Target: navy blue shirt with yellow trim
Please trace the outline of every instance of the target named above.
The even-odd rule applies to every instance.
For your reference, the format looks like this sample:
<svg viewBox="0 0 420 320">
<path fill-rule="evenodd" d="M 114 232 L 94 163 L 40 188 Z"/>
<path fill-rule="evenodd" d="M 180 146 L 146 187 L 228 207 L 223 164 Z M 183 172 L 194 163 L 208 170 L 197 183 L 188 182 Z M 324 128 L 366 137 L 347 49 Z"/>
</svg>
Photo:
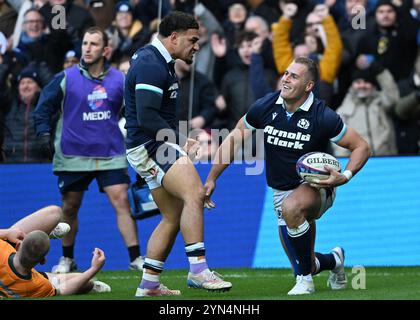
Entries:
<svg viewBox="0 0 420 320">
<path fill-rule="evenodd" d="M 130 68 L 126 77 L 124 93 L 125 105 L 125 111 L 127 135 L 126 140 L 127 149 L 133 148 L 155 139 L 159 130 L 166 129 L 178 140 L 169 142 L 180 142 L 179 134 L 176 130 L 176 114 L 178 89 L 178 80 L 174 70 L 174 61 L 160 40 L 155 38 L 151 44 L 137 50 L 130 62 Z"/>
<path fill-rule="evenodd" d="M 280 190 L 290 190 L 295 188 L 303 182 L 296 170 L 296 162 L 304 154 L 315 151 L 326 152 L 329 142 L 338 142 L 346 132 L 346 126 L 338 114 L 325 105 L 324 101 L 316 99 L 311 92 L 303 105 L 294 113 L 286 112 L 280 92 L 271 93 L 256 101 L 251 107 L 245 117 L 246 126 L 251 129 L 264 129 L 264 139 L 267 183 L 271 187 Z"/>
</svg>

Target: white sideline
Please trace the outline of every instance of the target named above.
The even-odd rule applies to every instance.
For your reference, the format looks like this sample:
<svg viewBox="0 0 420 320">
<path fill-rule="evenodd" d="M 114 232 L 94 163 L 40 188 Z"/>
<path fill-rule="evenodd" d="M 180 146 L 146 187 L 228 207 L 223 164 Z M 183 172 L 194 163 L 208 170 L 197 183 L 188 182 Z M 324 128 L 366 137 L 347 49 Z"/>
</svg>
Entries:
<svg viewBox="0 0 420 320">
<path fill-rule="evenodd" d="M 420 277 L 420 272 L 409 272 L 399 273 L 377 272 L 371 272 L 367 271 L 367 276 L 372 277 L 381 277 L 398 276 L 405 277 L 409 276 Z M 272 274 L 258 274 L 257 277 L 270 278 L 290 278 L 293 274 L 276 274 L 270 273 Z M 119 276 L 108 276 L 105 278 L 112 280 L 122 280 L 137 279 L 139 278 L 139 274 L 135 275 Z M 249 277 L 249 274 L 243 273 L 223 273 L 223 278 L 245 278 Z M 178 275 L 176 276 L 171 276 L 169 277 L 184 279 L 186 275 Z M 346 269 L 347 274 L 351 274 L 350 270 Z M 324 274 L 327 275 L 327 273 Z M 265 270 L 260 270 L 263 271 Z"/>
</svg>

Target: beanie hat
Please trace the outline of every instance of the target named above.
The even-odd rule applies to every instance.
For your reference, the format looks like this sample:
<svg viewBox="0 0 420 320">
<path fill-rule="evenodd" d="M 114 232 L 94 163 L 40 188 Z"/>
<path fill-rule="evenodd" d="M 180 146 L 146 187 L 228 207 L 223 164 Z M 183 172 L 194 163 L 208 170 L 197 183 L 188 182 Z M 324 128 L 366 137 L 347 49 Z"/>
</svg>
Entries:
<svg viewBox="0 0 420 320">
<path fill-rule="evenodd" d="M 356 69 L 353 73 L 352 77 L 352 81 L 354 81 L 360 79 L 361 79 L 372 84 L 378 88 L 379 88 L 379 86 L 376 80 L 375 74 L 372 72 L 370 68 L 366 69 Z"/>
<path fill-rule="evenodd" d="M 376 11 L 380 6 L 387 5 L 391 6 L 394 10 L 395 11 L 397 11 L 397 6 L 395 6 L 393 2 L 390 0 L 378 0 L 375 7 L 375 13 Z"/>
<path fill-rule="evenodd" d="M 36 82 L 41 88 L 42 86 L 42 82 L 39 76 L 37 71 L 33 68 L 31 68 L 30 67 L 22 70 L 18 77 L 18 82 L 19 82 L 24 78 L 30 78 Z"/>
<path fill-rule="evenodd" d="M 80 55 L 74 50 L 71 50 L 67 51 L 64 58 L 65 58 L 65 60 L 75 57 L 75 58 L 80 59 Z"/>
<path fill-rule="evenodd" d="M 133 12 L 133 9 L 129 1 L 119 1 L 115 6 L 115 13 L 124 12 Z"/>
</svg>

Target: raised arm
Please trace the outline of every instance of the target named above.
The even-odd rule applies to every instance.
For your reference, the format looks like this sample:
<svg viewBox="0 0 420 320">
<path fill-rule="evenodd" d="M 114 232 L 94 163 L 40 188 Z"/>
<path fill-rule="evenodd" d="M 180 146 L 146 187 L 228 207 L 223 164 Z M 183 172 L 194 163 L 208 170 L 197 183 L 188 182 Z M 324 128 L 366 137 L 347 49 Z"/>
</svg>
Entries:
<svg viewBox="0 0 420 320">
<path fill-rule="evenodd" d="M 89 281 L 95 276 L 97 272 L 99 272 L 105 263 L 105 253 L 100 249 L 96 248 L 93 252 L 93 256 L 91 264 L 91 267 L 84 272 L 79 274 L 76 276 L 70 278 L 65 281 L 61 282 L 57 292 L 58 295 L 69 295 L 76 294 L 81 292 L 82 288 L 85 288 Z"/>
<path fill-rule="evenodd" d="M 380 92 L 382 101 L 382 105 L 389 113 L 400 100 L 400 96 L 398 86 L 389 70 L 386 68 L 376 74 L 376 78 L 381 88 Z"/>
<path fill-rule="evenodd" d="M 338 73 L 341 62 L 342 56 L 343 45 L 339 31 L 333 18 L 330 14 L 323 19 L 322 24 L 326 34 L 327 45 L 326 46 L 322 57 L 320 61 L 320 79 L 325 81 L 332 84 Z"/>
<path fill-rule="evenodd" d="M 293 60 L 293 50 L 290 39 L 289 34 L 293 23 L 290 17 L 286 17 L 284 15 L 280 17 L 279 22 L 272 25 L 273 35 L 272 45 L 274 58 L 278 74 L 283 74 L 287 68 Z"/>
</svg>

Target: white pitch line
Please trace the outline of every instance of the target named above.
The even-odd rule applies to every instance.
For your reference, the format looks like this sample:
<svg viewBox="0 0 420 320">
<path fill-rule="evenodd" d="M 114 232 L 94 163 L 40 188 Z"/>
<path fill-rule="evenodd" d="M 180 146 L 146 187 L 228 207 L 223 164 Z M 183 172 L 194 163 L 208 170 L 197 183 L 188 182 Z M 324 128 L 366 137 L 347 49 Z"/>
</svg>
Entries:
<svg viewBox="0 0 420 320">
<path fill-rule="evenodd" d="M 252 277 L 261 278 L 289 278 L 293 277 L 292 273 L 288 274 L 275 274 L 270 271 L 270 273 L 265 273 L 262 270 L 261 273 L 256 273 L 252 275 L 245 273 L 224 273 L 224 277 L 229 278 L 248 278 Z M 390 277 L 394 276 L 403 277 L 409 276 L 420 277 L 420 272 L 406 272 L 402 273 L 402 272 L 398 273 L 380 272 L 369 272 L 367 269 L 366 274 L 367 277 Z M 130 275 L 124 276 L 106 276 L 107 279 L 114 280 L 126 280 L 137 279 L 141 278 L 141 273 L 131 276 Z M 181 279 L 186 278 L 187 274 L 183 275 L 177 275 L 173 276 L 165 274 L 172 278 Z M 351 270 L 346 270 L 347 275 L 351 275 Z"/>
</svg>

